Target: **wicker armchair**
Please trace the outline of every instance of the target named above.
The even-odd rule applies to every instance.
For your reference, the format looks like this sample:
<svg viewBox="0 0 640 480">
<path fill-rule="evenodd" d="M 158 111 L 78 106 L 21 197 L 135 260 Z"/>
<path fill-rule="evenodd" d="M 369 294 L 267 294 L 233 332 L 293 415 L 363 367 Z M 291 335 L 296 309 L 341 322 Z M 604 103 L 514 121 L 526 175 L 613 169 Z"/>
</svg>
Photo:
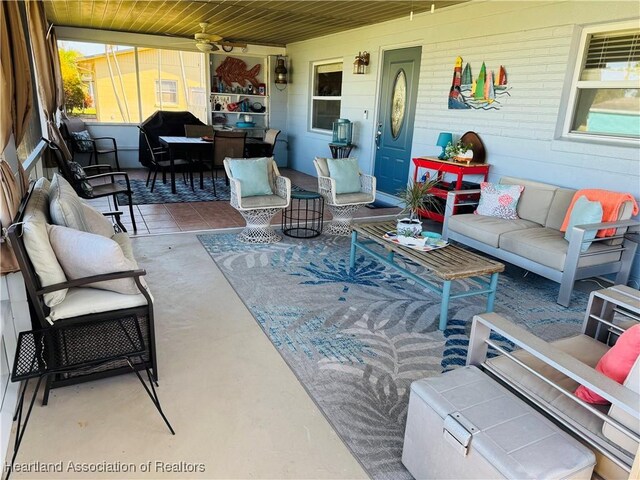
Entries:
<svg viewBox="0 0 640 480">
<path fill-rule="evenodd" d="M 327 234 L 340 235 L 345 236 L 351 233 L 352 226 L 351 226 L 354 213 L 364 205 L 371 203 L 375 200 L 376 188 L 376 180 L 374 176 L 360 173 L 360 179 L 361 187 L 360 192 L 339 194 L 336 193 L 335 180 L 331 178 L 326 158 L 320 157 L 315 157 L 314 164 L 318 177 L 318 187 L 319 193 L 324 197 L 325 202 L 333 217 L 333 222 L 327 227 Z"/>
<path fill-rule="evenodd" d="M 268 169 L 269 181 L 273 194 L 242 197 L 241 183 L 238 179 L 233 177 L 230 162 L 234 160 L 244 161 L 253 159 L 237 159 L 225 158 L 223 162 L 226 174 L 230 182 L 230 203 L 232 207 L 239 211 L 246 221 L 246 226 L 238 236 L 239 241 L 246 243 L 274 243 L 280 241 L 281 237 L 275 233 L 270 224 L 272 218 L 279 212 L 287 208 L 290 202 L 291 190 L 291 184 L 288 178 L 281 176 L 273 158 L 270 157 Z"/>
</svg>

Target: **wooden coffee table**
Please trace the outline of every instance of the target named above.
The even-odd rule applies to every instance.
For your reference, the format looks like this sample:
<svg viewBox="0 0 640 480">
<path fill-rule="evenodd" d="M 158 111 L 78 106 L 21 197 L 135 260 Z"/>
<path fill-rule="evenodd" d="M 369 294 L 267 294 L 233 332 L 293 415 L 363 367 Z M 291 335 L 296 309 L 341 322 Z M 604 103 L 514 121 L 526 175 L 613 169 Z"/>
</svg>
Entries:
<svg viewBox="0 0 640 480">
<path fill-rule="evenodd" d="M 350 259 L 350 267 L 355 268 L 356 250 L 359 249 L 371 255 L 384 264 L 393 268 L 403 275 L 413 280 L 420 285 L 438 294 L 442 297 L 439 325 L 439 330 L 445 330 L 447 323 L 448 304 L 451 299 L 487 294 L 487 312 L 492 312 L 498 284 L 498 276 L 505 268 L 504 264 L 488 259 L 464 249 L 452 245 L 426 252 L 399 245 L 382 238 L 386 232 L 395 230 L 395 222 L 377 222 L 379 223 L 357 224 L 353 225 Z M 442 289 L 438 287 L 399 265 L 394 261 L 395 254 L 426 268 L 432 275 L 443 281 Z M 451 281 L 472 278 L 481 286 L 479 288 L 453 294 L 451 292 Z M 369 247 L 375 244 L 382 246 L 387 251 L 386 255 Z M 489 275 L 489 279 L 483 278 Z"/>
</svg>

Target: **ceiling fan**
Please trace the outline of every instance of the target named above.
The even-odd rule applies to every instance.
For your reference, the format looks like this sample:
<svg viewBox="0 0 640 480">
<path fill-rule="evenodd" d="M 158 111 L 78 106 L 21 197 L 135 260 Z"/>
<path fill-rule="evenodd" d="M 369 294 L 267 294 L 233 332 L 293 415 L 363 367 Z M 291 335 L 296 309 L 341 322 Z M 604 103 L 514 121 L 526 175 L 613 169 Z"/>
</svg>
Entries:
<svg viewBox="0 0 640 480">
<path fill-rule="evenodd" d="M 241 43 L 224 41 L 222 36 L 215 34 L 206 33 L 206 30 L 209 25 L 209 22 L 200 22 L 199 25 L 202 31 L 195 34 L 194 38 L 196 42 L 196 47 L 201 51 L 205 53 L 210 53 L 219 50 L 219 44 L 225 52 L 230 52 L 235 47 L 243 48 L 243 52 L 247 47 L 247 43 Z"/>
</svg>

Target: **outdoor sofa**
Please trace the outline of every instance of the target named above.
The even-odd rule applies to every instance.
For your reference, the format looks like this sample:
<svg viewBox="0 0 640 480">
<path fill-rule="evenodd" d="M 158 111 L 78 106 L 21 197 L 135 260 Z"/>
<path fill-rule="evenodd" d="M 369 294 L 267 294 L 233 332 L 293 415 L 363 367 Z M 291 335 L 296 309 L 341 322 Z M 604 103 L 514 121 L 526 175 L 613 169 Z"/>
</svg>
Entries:
<svg viewBox="0 0 640 480">
<path fill-rule="evenodd" d="M 638 227 L 638 222 L 631 219 L 634 202 L 625 202 L 616 221 L 585 225 L 573 226 L 568 242 L 560 230 L 576 190 L 519 178 L 502 177 L 499 184 L 524 185 L 517 207 L 518 219 L 507 219 L 470 213 L 455 214 L 455 206 L 475 204 L 479 202 L 467 200 L 471 194 L 479 194 L 481 190 L 463 190 L 448 192 L 443 229 L 443 238 L 461 243 L 554 281 L 561 284 L 557 302 L 565 307 L 569 306 L 572 291 L 576 280 L 601 275 L 616 274 L 615 284 L 627 284 L 637 244 L 624 237 L 628 227 Z M 616 235 L 605 238 L 596 238 L 585 252 L 580 251 L 587 231 L 616 227 Z"/>
</svg>

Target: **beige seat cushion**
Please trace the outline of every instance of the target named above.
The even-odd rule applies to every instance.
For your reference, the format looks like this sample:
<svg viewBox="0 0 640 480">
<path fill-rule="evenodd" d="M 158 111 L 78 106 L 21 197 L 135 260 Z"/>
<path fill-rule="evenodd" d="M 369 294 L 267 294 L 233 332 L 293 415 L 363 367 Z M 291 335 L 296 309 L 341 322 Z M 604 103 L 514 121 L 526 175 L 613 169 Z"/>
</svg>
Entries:
<svg viewBox="0 0 640 480">
<path fill-rule="evenodd" d="M 372 194 L 368 193 L 361 192 L 353 193 L 336 194 L 336 205 L 364 204 L 374 202 L 375 198 Z"/>
<path fill-rule="evenodd" d="M 48 229 L 51 245 L 68 279 L 78 279 L 108 273 L 134 270 L 138 268 L 137 264 L 134 259 L 127 258 L 116 241 L 102 236 L 56 225 L 48 225 Z M 124 294 L 136 295 L 140 292 L 133 278 L 125 278 L 91 283 L 84 287 L 104 289 Z"/>
<path fill-rule="evenodd" d="M 511 220 L 494 217 L 472 214 L 462 214 L 451 216 L 448 221 L 448 229 L 494 247 L 498 247 L 501 235 L 507 232 L 518 231 L 540 227 L 537 223 L 523 219 Z"/>
<path fill-rule="evenodd" d="M 104 312 L 137 307 L 147 305 L 147 300 L 142 294 L 132 295 L 127 295 L 118 293 L 111 291 L 92 288 L 70 288 L 64 301 L 51 308 L 50 314 L 47 318 L 48 322 L 52 322 L 63 319 Z"/>
<path fill-rule="evenodd" d="M 67 279 L 62 268 L 59 263 L 50 242 L 47 230 L 49 219 L 48 192 L 50 185 L 47 179 L 42 177 L 35 184 L 23 218 L 23 236 L 25 248 L 42 287 L 65 282 Z M 46 305 L 51 307 L 63 301 L 68 289 L 64 289 L 54 292 L 44 294 L 43 298 Z"/>
<path fill-rule="evenodd" d="M 82 200 L 77 194 L 71 185 L 60 175 L 54 173 L 49 195 L 49 211 L 54 224 L 104 236 L 110 238 L 114 233 L 114 229 L 110 220 Z"/>
<path fill-rule="evenodd" d="M 605 422 L 601 431 L 605 437 L 628 452 L 635 452 L 638 448 L 638 443 L 622 433 L 616 428 Z M 617 406 L 612 405 L 609 410 L 609 415 L 616 420 L 636 433 L 636 435 L 640 435 L 640 420 L 627 413 Z M 637 393 L 640 393 L 640 358 L 639 356 L 624 383 L 624 386 Z"/>
<path fill-rule="evenodd" d="M 486 361 L 492 370 L 496 371 L 500 377 L 507 379 L 508 383 L 512 384 L 532 395 L 537 400 L 552 406 L 573 423 L 583 427 L 603 442 L 615 447 L 602 433 L 603 421 L 593 414 L 543 381 L 534 376 L 505 356 L 498 356 Z M 553 342 L 554 347 L 570 355 L 585 364 L 593 368 L 608 349 L 607 345 L 585 335 L 580 335 L 573 337 Z M 579 384 L 522 349 L 513 354 L 521 361 L 556 384 L 570 392 L 574 392 Z M 593 405 L 605 414 L 606 406 Z"/>
<path fill-rule="evenodd" d="M 502 249 L 559 271 L 564 271 L 567 250 L 569 244 L 564 238 L 564 234 L 558 230 L 542 227 L 538 228 L 505 233 L 500 236 L 499 247 Z M 620 259 L 620 251 L 607 254 L 581 257 L 577 266 L 581 267 L 614 262 Z M 595 241 L 586 252 L 595 252 L 607 249 L 611 247 Z"/>
<path fill-rule="evenodd" d="M 125 257 L 129 260 L 135 262 L 135 258 L 133 252 L 133 248 L 131 240 L 127 233 L 119 232 L 114 234 L 111 238 L 113 240 L 120 246 Z"/>
<path fill-rule="evenodd" d="M 245 197 L 241 199 L 241 208 L 246 209 L 274 208 L 284 207 L 288 204 L 287 199 L 281 197 L 276 195 L 260 195 L 258 196 Z"/>
</svg>

